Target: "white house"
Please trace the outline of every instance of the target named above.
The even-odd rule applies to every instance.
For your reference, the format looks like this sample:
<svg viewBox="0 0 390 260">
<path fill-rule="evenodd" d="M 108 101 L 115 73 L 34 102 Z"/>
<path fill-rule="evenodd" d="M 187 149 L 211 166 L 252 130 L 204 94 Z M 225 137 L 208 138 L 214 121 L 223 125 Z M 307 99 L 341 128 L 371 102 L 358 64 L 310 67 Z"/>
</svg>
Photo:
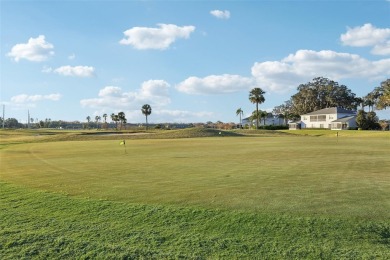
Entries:
<svg viewBox="0 0 390 260">
<path fill-rule="evenodd" d="M 289 124 L 289 129 L 291 130 L 309 128 L 320 128 L 336 130 L 341 130 L 346 129 L 353 128 L 357 127 L 356 120 L 356 112 L 342 108 L 336 107 L 326 108 L 302 115 L 301 116 L 301 122 L 293 122 Z"/>
<path fill-rule="evenodd" d="M 266 118 L 264 123 L 264 118 L 259 119 L 259 126 L 270 125 L 280 126 L 281 125 L 285 125 L 285 123 L 284 118 L 279 118 L 278 116 L 274 116 L 270 113 L 269 112 Z M 248 117 L 242 119 L 242 124 L 243 126 L 247 125 L 251 126 L 256 124 L 256 120 L 253 120 L 251 123 L 250 117 Z"/>
</svg>

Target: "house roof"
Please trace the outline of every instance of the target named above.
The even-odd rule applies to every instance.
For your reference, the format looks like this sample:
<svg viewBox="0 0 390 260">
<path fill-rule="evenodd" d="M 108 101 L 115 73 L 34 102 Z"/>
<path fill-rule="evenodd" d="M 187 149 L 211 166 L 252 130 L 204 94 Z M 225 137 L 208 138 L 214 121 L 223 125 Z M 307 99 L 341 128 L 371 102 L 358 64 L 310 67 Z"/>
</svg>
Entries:
<svg viewBox="0 0 390 260">
<path fill-rule="evenodd" d="M 305 114 L 303 115 L 311 115 L 328 114 L 340 114 L 338 113 L 347 114 L 355 114 L 355 112 L 353 111 L 338 107 L 334 107 L 330 108 L 327 108 L 315 111 Z"/>
<path fill-rule="evenodd" d="M 347 122 L 352 119 L 356 118 L 356 116 L 346 116 L 341 118 L 340 118 L 336 120 L 332 121 L 332 123 L 337 122 L 343 123 Z"/>
</svg>

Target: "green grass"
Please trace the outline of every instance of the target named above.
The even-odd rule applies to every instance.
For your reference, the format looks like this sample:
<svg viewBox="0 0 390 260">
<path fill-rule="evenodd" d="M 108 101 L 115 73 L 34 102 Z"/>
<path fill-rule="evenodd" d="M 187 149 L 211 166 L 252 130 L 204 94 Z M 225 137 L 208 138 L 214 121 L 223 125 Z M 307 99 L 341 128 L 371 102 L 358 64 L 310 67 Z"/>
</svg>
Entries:
<svg viewBox="0 0 390 260">
<path fill-rule="evenodd" d="M 158 206 L 78 198 L 20 188 L 13 185 L 0 183 L 1 194 L 0 215 L 0 253 L 3 259 L 93 259 L 100 258 L 131 259 L 243 259 L 267 258 L 272 259 L 388 259 L 390 255 L 390 224 L 384 221 L 356 221 L 334 218 L 312 217 L 296 217 L 285 215 L 244 212 L 188 207 Z"/>
<path fill-rule="evenodd" d="M 385 259 L 390 257 L 390 164 L 390 133 L 353 131 L 343 132 L 337 140 L 333 131 L 297 131 L 285 133 L 281 131 L 223 131 L 220 136 L 218 130 L 187 130 L 181 131 L 159 131 L 143 136 L 127 136 L 127 154 L 118 141 L 124 137 L 95 135 L 90 132 L 56 132 L 36 141 L 34 132 L 25 135 L 2 132 L 0 187 L 0 254 L 12 258 L 34 257 L 45 258 L 240 258 L 288 258 L 292 259 L 367 258 Z M 85 140 L 81 141 L 61 141 L 57 140 Z"/>
</svg>

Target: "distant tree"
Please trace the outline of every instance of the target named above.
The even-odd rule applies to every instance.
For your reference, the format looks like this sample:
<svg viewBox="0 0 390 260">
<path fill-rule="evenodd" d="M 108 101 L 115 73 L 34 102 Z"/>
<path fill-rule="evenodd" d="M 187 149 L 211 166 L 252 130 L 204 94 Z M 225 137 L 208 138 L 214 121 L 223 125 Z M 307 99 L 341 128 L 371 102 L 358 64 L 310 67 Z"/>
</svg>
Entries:
<svg viewBox="0 0 390 260">
<path fill-rule="evenodd" d="M 119 118 L 117 114 L 112 113 L 110 116 L 112 121 L 116 123 L 115 124 L 116 130 L 118 130 L 118 126 Z"/>
<path fill-rule="evenodd" d="M 366 114 L 366 120 L 367 128 L 371 130 L 376 130 L 380 128 L 380 125 L 378 123 L 379 120 L 375 112 L 371 111 Z"/>
<path fill-rule="evenodd" d="M 289 110 L 287 108 L 285 104 L 281 104 L 283 105 L 275 106 L 272 112 L 274 115 L 280 117 L 278 118 L 283 118 L 286 125 L 287 125 L 288 117 Z"/>
<path fill-rule="evenodd" d="M 313 111 L 331 107 L 339 107 L 347 109 L 355 110 L 357 108 L 356 95 L 349 89 L 344 85 L 340 85 L 336 82 L 322 77 L 317 77 L 310 82 L 303 84 L 299 85 L 297 89 L 298 93 L 294 94 L 291 98 L 292 109 L 291 110 L 292 114 L 296 114 L 300 115 L 308 113 Z"/>
<path fill-rule="evenodd" d="M 146 119 L 146 130 L 148 127 L 148 116 L 152 113 L 152 109 L 150 105 L 148 104 L 144 104 L 141 109 L 143 115 L 145 115 Z"/>
<path fill-rule="evenodd" d="M 117 116 L 118 116 L 118 120 L 120 121 L 120 129 L 121 131 L 124 123 L 125 125 L 125 122 L 127 122 L 125 115 L 125 113 L 123 112 L 119 112 Z"/>
<path fill-rule="evenodd" d="M 289 101 L 285 101 L 284 104 L 274 107 L 273 112 L 274 115 L 276 115 L 281 118 L 284 118 L 284 121 L 286 125 L 288 124 L 288 120 L 292 120 L 294 121 L 299 119 L 300 117 L 300 115 L 293 112 L 293 108 L 291 100 L 287 100 Z"/>
<path fill-rule="evenodd" d="M 363 97 L 355 97 L 355 104 L 356 102 L 357 106 L 361 106 L 361 109 L 364 110 L 365 105 L 365 101 Z"/>
<path fill-rule="evenodd" d="M 358 127 L 359 128 L 363 130 L 367 129 L 368 128 L 367 119 L 367 113 L 363 110 L 359 110 L 356 118 L 356 122 Z"/>
<path fill-rule="evenodd" d="M 101 119 L 101 117 L 97 115 L 96 117 L 95 115 L 95 119 L 96 127 L 99 128 L 99 122 Z"/>
<path fill-rule="evenodd" d="M 107 123 L 107 119 L 108 115 L 105 113 L 103 114 L 104 122 L 105 123 Z"/>
<path fill-rule="evenodd" d="M 265 126 L 266 123 L 266 119 L 268 115 L 269 114 L 265 111 L 260 110 L 259 113 L 261 119 L 263 119 L 263 125 Z"/>
<path fill-rule="evenodd" d="M 44 128 L 47 128 L 51 127 L 51 119 L 50 118 L 46 118 L 44 122 Z"/>
<path fill-rule="evenodd" d="M 251 123 L 251 125 L 253 125 L 252 122 L 256 120 L 256 122 L 260 121 L 260 117 L 261 117 L 260 111 L 256 110 L 254 110 L 249 118 L 249 120 Z M 256 129 L 260 128 L 257 126 L 256 126 L 257 127 Z"/>
<path fill-rule="evenodd" d="M 86 119 L 88 123 L 90 122 L 91 118 L 90 116 L 87 116 Z"/>
<path fill-rule="evenodd" d="M 260 128 L 259 127 L 259 112 L 258 105 L 264 103 L 265 99 L 263 94 L 267 93 L 260 88 L 255 88 L 251 90 L 249 94 L 249 99 L 251 103 L 256 104 L 256 116 L 257 114 L 256 123 L 256 129 Z"/>
<path fill-rule="evenodd" d="M 240 124 L 240 128 L 242 128 L 242 120 L 243 110 L 240 108 L 236 110 L 236 115 L 238 116 L 239 114 L 240 121 L 239 126 Z"/>
<path fill-rule="evenodd" d="M 379 120 L 379 122 L 378 122 L 382 129 L 384 131 L 389 129 L 390 121 L 390 120 Z"/>
<path fill-rule="evenodd" d="M 23 126 L 23 124 L 19 123 L 17 119 L 13 118 L 7 118 L 4 122 L 4 127 L 7 128 L 22 128 Z"/>
<path fill-rule="evenodd" d="M 374 89 L 374 90 L 378 96 L 376 103 L 377 109 L 381 110 L 390 107 L 390 79 L 386 79 L 388 80 L 383 81 L 380 86 Z"/>
</svg>

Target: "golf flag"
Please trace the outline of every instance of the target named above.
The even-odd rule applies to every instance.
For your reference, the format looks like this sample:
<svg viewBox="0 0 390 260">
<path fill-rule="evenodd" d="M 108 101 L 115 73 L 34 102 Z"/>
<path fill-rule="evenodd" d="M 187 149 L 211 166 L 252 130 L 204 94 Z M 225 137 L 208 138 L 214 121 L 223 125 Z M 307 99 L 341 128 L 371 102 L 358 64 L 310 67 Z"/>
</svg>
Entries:
<svg viewBox="0 0 390 260">
<path fill-rule="evenodd" d="M 125 149 L 125 153 L 127 153 L 125 140 L 124 140 L 120 142 L 120 145 L 123 145 Z"/>
</svg>

